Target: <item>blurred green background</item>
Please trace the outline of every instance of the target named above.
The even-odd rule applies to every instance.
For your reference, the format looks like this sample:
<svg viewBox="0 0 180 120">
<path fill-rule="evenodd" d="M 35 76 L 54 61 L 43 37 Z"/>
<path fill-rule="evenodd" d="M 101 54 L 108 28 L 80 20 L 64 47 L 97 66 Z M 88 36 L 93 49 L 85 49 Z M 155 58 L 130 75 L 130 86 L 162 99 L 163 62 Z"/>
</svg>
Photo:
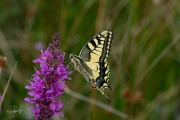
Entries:
<svg viewBox="0 0 180 120">
<path fill-rule="evenodd" d="M 100 102 L 104 103 L 113 108 L 130 116 L 136 120 L 180 120 L 180 39 L 180 0 L 98 0 L 50 0 L 0 0 L 0 55 L 7 57 L 8 65 L 0 75 L 0 94 L 2 95 L 8 80 L 16 61 L 18 61 L 17 68 L 13 75 L 12 80 L 9 86 L 1 108 L 0 117 L 1 120 L 23 120 L 34 119 L 29 108 L 29 104 L 23 100 L 27 96 L 27 92 L 24 88 L 28 83 L 33 73 L 35 64 L 31 61 L 40 55 L 40 49 L 45 49 L 51 41 L 52 35 L 56 32 L 60 31 L 61 47 L 62 51 L 67 51 L 67 56 L 71 53 L 78 54 L 81 49 L 86 42 L 97 33 L 105 29 L 111 29 L 114 33 L 114 37 L 109 61 L 111 73 L 110 74 L 110 85 L 112 88 L 112 92 L 107 91 L 108 96 L 113 100 L 110 104 L 97 90 L 93 90 L 90 84 L 86 82 L 76 70 L 71 74 L 72 80 L 67 82 L 68 88 L 75 92 L 87 97 L 95 99 Z M 64 104 L 62 111 L 66 117 L 62 118 L 58 115 L 56 119 L 71 120 L 125 120 L 111 111 L 108 111 L 90 103 L 74 97 L 70 94 L 65 93 L 61 98 Z M 21 114 L 17 113 L 8 113 L 7 110 L 13 110 L 13 104 L 18 107 L 23 106 L 23 111 Z"/>
</svg>

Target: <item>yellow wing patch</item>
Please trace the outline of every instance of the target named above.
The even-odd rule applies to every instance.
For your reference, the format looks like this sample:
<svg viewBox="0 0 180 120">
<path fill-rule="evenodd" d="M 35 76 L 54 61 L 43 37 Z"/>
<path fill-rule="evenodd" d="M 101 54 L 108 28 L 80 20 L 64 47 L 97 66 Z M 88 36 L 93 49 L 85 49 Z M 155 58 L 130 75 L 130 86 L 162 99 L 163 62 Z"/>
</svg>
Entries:
<svg viewBox="0 0 180 120">
<path fill-rule="evenodd" d="M 98 63 L 89 62 L 85 62 L 90 69 L 94 71 L 97 71 L 99 69 L 98 65 L 99 67 Z"/>
<path fill-rule="evenodd" d="M 89 48 L 92 50 L 93 50 L 95 46 L 94 46 L 90 43 L 88 43 Z"/>
<path fill-rule="evenodd" d="M 100 72 L 98 63 L 86 62 L 85 61 L 86 64 L 92 71 L 93 78 L 95 79 L 99 76 L 99 72 Z"/>
</svg>

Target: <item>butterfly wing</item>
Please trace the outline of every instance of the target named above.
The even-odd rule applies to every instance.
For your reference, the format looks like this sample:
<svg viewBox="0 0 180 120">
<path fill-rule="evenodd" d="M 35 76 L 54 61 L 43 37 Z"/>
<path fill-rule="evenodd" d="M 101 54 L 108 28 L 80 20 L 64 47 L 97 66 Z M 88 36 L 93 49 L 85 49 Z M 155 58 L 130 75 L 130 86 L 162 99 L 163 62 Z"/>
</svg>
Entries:
<svg viewBox="0 0 180 120">
<path fill-rule="evenodd" d="M 91 39 L 87 42 L 80 52 L 79 56 L 82 58 L 82 59 L 92 71 L 92 74 L 95 80 L 95 82 L 97 86 L 101 92 L 102 93 L 104 88 L 108 88 L 111 89 L 109 85 L 108 86 L 109 74 L 110 73 L 109 70 L 108 59 L 110 51 L 110 49 L 113 37 L 113 34 L 111 30 L 105 30 L 97 34 Z"/>
</svg>

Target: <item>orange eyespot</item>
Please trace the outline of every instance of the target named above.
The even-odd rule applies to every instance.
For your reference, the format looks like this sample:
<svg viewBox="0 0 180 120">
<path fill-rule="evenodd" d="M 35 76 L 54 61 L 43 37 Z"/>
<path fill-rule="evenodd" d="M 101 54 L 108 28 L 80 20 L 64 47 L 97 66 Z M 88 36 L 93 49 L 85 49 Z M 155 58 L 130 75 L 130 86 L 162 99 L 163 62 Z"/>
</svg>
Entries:
<svg viewBox="0 0 180 120">
<path fill-rule="evenodd" d="M 94 89 L 97 87 L 95 83 L 93 83 L 92 86 Z"/>
</svg>

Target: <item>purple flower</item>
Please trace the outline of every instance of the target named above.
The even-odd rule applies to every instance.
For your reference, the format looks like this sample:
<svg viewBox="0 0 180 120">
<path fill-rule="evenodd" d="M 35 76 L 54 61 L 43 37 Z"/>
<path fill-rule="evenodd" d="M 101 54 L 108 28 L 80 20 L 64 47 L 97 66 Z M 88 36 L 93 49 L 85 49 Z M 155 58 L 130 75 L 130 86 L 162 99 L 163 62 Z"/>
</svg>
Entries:
<svg viewBox="0 0 180 120">
<path fill-rule="evenodd" d="M 65 54 L 58 50 L 59 45 L 58 34 L 57 32 L 52 38 L 52 42 L 49 46 L 45 51 L 41 50 L 41 56 L 34 60 L 33 61 L 34 63 L 38 63 L 40 64 L 40 68 L 39 69 L 35 68 L 36 73 L 32 76 L 32 80 L 30 81 L 30 85 L 24 87 L 28 90 L 30 90 L 28 93 L 30 97 L 25 97 L 27 98 L 23 99 L 31 104 L 34 104 L 34 106 L 31 106 L 31 110 L 32 110 L 34 115 L 37 120 L 44 120 L 49 119 L 58 114 L 64 117 L 63 112 L 62 114 L 61 109 L 63 106 L 61 100 L 57 99 L 57 97 L 63 94 L 63 89 L 65 85 L 65 80 L 70 80 L 72 79 L 67 76 L 71 73 L 67 71 L 68 66 L 63 65 Z"/>
</svg>

